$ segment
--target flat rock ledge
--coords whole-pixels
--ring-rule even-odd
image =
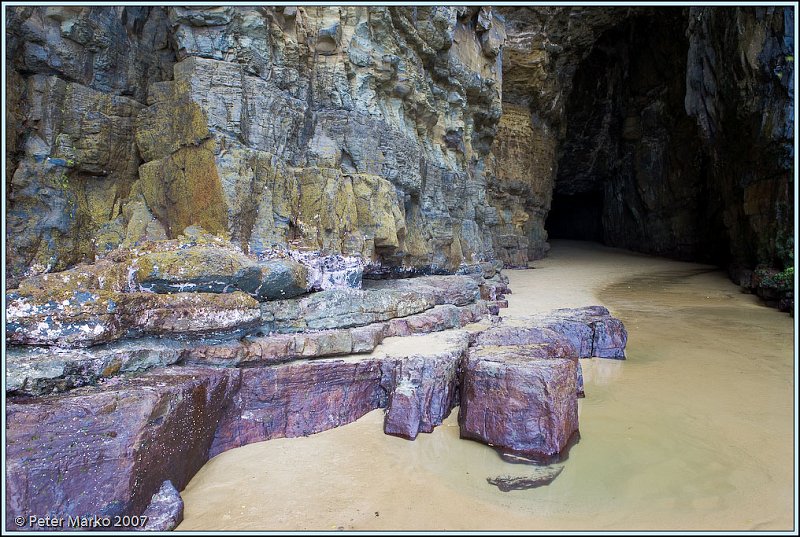
[[[548,455],[560,452],[577,429],[577,398],[581,391],[579,357],[597,356],[623,358],[626,336],[623,325],[600,306],[562,311],[524,319],[504,320],[490,313],[501,307],[508,289],[503,275],[476,271],[462,275],[368,282],[363,289],[332,289],[293,298],[259,302],[250,295],[258,320],[244,328],[237,325],[204,337],[189,337],[179,328],[160,332],[123,330],[125,337],[87,346],[63,346],[64,338],[37,345],[11,345],[7,361],[7,530],[43,529],[14,519],[31,513],[52,517],[146,515],[153,520],[143,530],[168,530],[180,522],[182,507],[178,493],[210,457],[236,447],[273,438],[304,436],[352,422],[373,409],[385,408],[384,433],[411,439],[438,426],[459,405],[462,436],[526,455]],[[215,293],[199,292],[191,295],[198,300]],[[179,294],[152,294],[172,300]],[[214,294],[227,297],[243,291]],[[7,343],[19,342],[12,333]]]

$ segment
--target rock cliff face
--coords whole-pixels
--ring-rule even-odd
[[[502,22],[494,20],[490,10],[444,8],[310,7],[298,8],[13,8],[8,24],[10,112],[17,120],[9,133],[9,278],[62,269],[106,252],[121,244],[128,246],[144,239],[173,238],[194,223],[213,233],[226,234],[246,252],[261,253],[279,246],[360,255],[381,269],[453,271],[462,263],[493,258],[490,225],[497,217],[486,201],[485,162],[500,113]]]
[[[7,528],[18,527],[10,517],[33,514],[153,514],[154,529],[171,527],[183,515],[178,492],[210,456],[249,442],[308,434],[349,423],[372,409],[386,408],[384,431],[411,439],[436,427],[458,405],[462,435],[531,457],[551,458],[564,450],[578,427],[577,398],[584,393],[579,358],[623,358],[627,335],[622,323],[598,306],[526,318],[500,319],[509,280],[497,270],[546,255],[548,236],[591,239],[651,253],[728,264],[738,282],[786,305],[792,273],[793,12],[790,8],[432,7],[16,7],[7,10],[7,284],[6,338],[8,418]]]
[[[60,270],[147,239],[175,238],[190,224],[227,237],[247,253],[259,254],[285,248],[360,256],[374,275],[455,271],[462,264],[497,259],[516,267],[547,254],[549,236],[591,239],[641,251],[732,266],[737,282],[756,287],[790,265],[793,67],[793,11],[787,8],[489,7],[308,7],[193,7],[18,7],[10,9],[7,26],[9,128],[7,132],[8,261],[6,273],[13,285],[24,275]]]

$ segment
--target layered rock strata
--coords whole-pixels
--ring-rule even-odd
[[[15,6],[7,18],[7,251],[6,277],[14,288],[25,276],[60,271],[145,240],[175,238],[189,224],[226,235],[246,252],[260,254],[282,247],[312,255],[362,257],[369,275],[455,272],[459,266],[500,259],[509,266],[523,266],[547,253],[548,237],[588,239],[655,254],[729,266],[734,280],[774,303],[789,303],[793,280],[793,201],[790,195],[793,158],[794,11],[786,7],[467,7],[439,6],[167,7]]]
[[[8,132],[9,235],[7,276],[12,283],[27,275],[61,270],[143,240],[174,238],[187,226],[198,225],[215,234],[225,233],[246,252],[260,254],[279,246],[329,254],[359,255],[388,273],[454,271],[462,264],[491,260],[493,209],[487,205],[484,165],[501,111],[501,50],[506,32],[490,8],[353,6],[251,7],[32,7],[11,7],[8,22],[9,113],[16,119]]]
[[[283,278],[265,278],[259,264],[224,241],[200,233],[177,241],[151,241],[132,251],[117,251],[109,259],[60,273],[34,276],[6,295],[11,307],[7,321],[7,343],[28,343],[9,347],[7,366],[9,466],[9,513],[31,512],[75,516],[90,513],[111,517],[122,514],[141,514],[152,500],[152,510],[164,511],[152,497],[167,479],[180,490],[210,455],[251,441],[308,434],[353,421],[371,409],[387,407],[387,432],[412,438],[442,422],[455,403],[458,365],[468,345],[468,336],[461,331],[430,342],[417,341],[421,348],[440,347],[437,352],[420,354],[401,350],[368,354],[391,336],[446,330],[482,320],[489,308],[482,296],[501,298],[506,283],[492,268],[492,281],[484,282],[483,269],[468,276],[435,277],[377,284],[375,289],[324,290],[296,299],[267,301],[287,284]],[[246,300],[248,319],[217,307],[220,300]],[[90,325],[114,327],[113,338],[96,337],[79,327]],[[211,324],[200,314],[214,310],[221,323]],[[177,512],[166,508],[165,523],[176,520]],[[292,327],[276,326],[275,312]],[[143,319],[158,332],[143,330]],[[262,291],[256,292],[252,280],[259,280]]]
[[[487,322],[488,305],[480,296],[500,297],[507,288],[500,273],[487,283],[483,271],[466,276],[428,277],[397,281],[396,290],[388,280],[362,291],[367,304],[383,304],[382,315],[392,318],[355,327],[347,315],[338,316],[339,324],[327,329],[239,335],[226,339],[131,339],[84,348],[14,347],[7,371],[8,385],[8,528],[18,527],[11,521],[25,511],[62,516],[93,513],[103,516],[157,512],[167,527],[179,518],[178,502],[162,486],[167,479],[179,490],[211,455],[255,441],[306,435],[348,423],[376,408],[386,408],[384,432],[411,439],[441,423],[456,405],[461,404],[462,435],[516,451],[548,453],[573,431],[565,409],[577,404],[578,388],[577,357],[595,354],[622,357],[625,329],[601,307],[564,311],[512,323]],[[516,431],[518,441],[533,434],[522,413],[508,424],[476,433],[471,425],[476,407],[503,415],[503,408],[521,408],[532,404],[527,413],[551,420],[539,433],[551,436],[533,447],[502,440],[502,431]],[[484,374],[487,364],[527,370],[503,392],[494,388],[495,378]],[[391,291],[423,301],[427,309],[417,313],[379,299]],[[564,404],[546,406],[549,394],[558,394]],[[536,388],[525,375],[541,379],[543,391]],[[310,295],[325,298],[325,291]],[[201,299],[213,294],[195,293]]]

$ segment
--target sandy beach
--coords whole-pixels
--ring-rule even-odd
[[[549,486],[505,493],[486,482],[489,477],[534,475],[537,467],[504,462],[490,446],[459,439],[456,408],[442,426],[412,442],[382,434],[383,410],[374,411],[352,424],[304,438],[278,439],[230,450],[210,460],[182,492],[186,517],[177,530],[713,530],[789,530],[793,521],[793,321],[788,315],[763,306],[755,296],[744,294],[721,271],[708,266],[649,257],[587,243],[555,241],[548,258],[534,262],[529,270],[507,271],[513,293],[501,315],[511,317],[555,308],[602,304],[624,321],[629,333],[627,361],[583,360],[587,397],[580,401],[580,441],[572,448],[560,474]]]

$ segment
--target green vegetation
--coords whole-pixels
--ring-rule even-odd
[[[772,288],[783,292],[792,290],[794,285],[794,267],[790,266],[782,271],[761,267],[755,271],[760,287]]]

